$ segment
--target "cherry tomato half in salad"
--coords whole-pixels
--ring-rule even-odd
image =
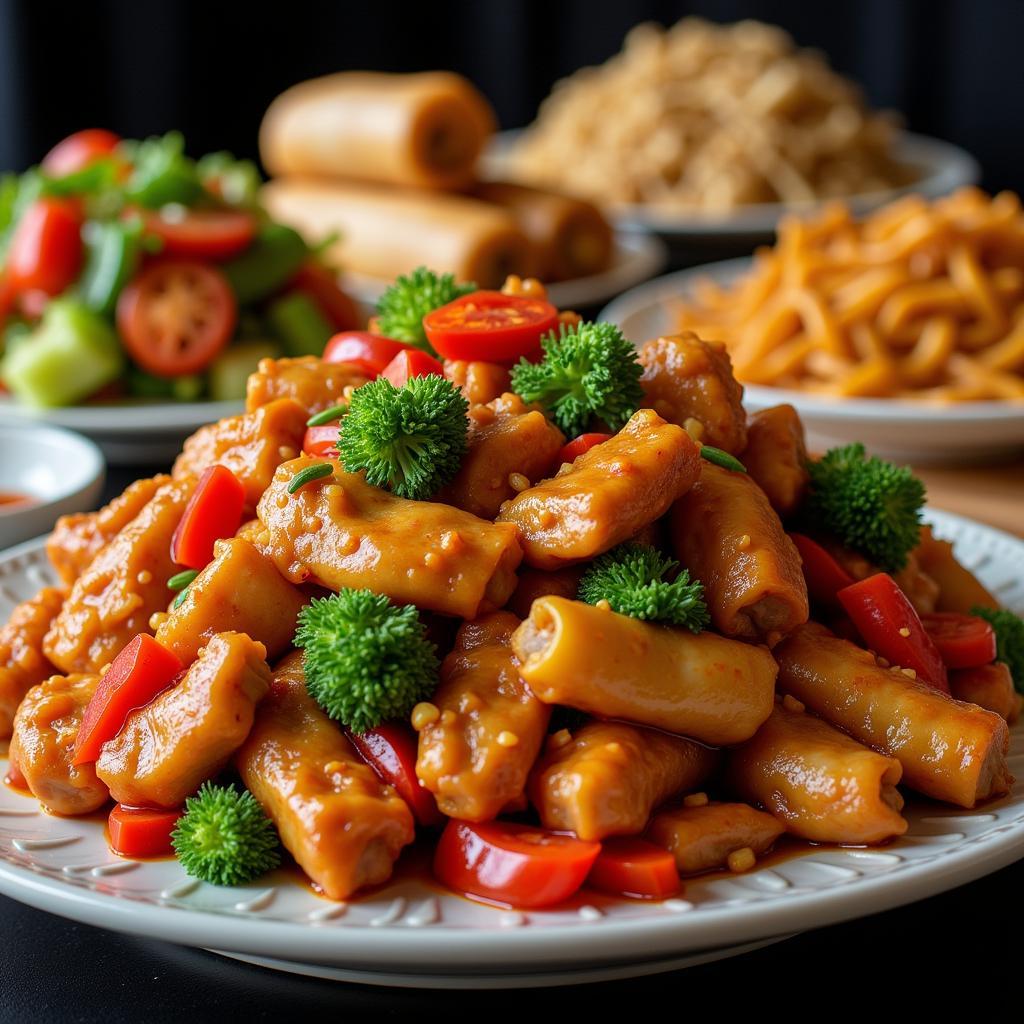
[[[128,354],[144,370],[160,377],[175,377],[199,372],[212,362],[231,338],[237,319],[237,305],[232,291],[223,274],[207,264],[183,260],[159,261],[146,268],[126,285],[118,299],[116,310],[117,326]]]
[[[397,388],[403,387],[411,377],[434,375],[444,377],[444,367],[440,362],[422,350],[416,349],[405,349],[397,354],[381,372],[380,376],[387,379]]]
[[[146,808],[127,807],[119,803],[111,811],[108,818],[108,830],[110,846],[113,852],[124,857],[158,857],[173,854],[171,835],[184,809],[166,810]]]
[[[41,162],[41,169],[52,177],[60,177],[80,171],[94,162],[113,153],[121,141],[120,137],[114,133],[105,129],[93,128],[76,132],[62,140],[49,151]]]
[[[301,267],[291,283],[291,287],[304,293],[311,298],[334,329],[338,331],[354,328],[360,321],[354,301],[338,286],[334,273],[315,260],[309,260]]]
[[[207,468],[202,475],[182,515],[171,541],[171,558],[175,563],[200,571],[213,559],[215,541],[234,536],[240,526],[245,502],[245,487],[230,469],[220,464]]]
[[[450,888],[468,895],[523,908],[539,908],[563,901],[579,890],[601,850],[601,845],[528,825],[496,821],[476,823],[452,819],[447,825],[436,848],[434,862],[434,875]]]
[[[951,612],[921,614],[922,624],[937,648],[946,667],[950,669],[968,669],[987,665],[995,660],[997,651],[995,632],[989,623],[980,617]]]
[[[329,423],[307,427],[302,446],[302,451],[309,455],[320,458],[339,458],[338,443],[341,423],[339,419]]]
[[[246,211],[229,209],[204,209],[188,210],[173,215],[165,209],[158,211],[130,211],[130,214],[140,214],[147,232],[159,238],[163,243],[162,253],[170,256],[185,257],[214,261],[227,259],[239,253],[251,244],[257,233],[258,225],[254,216]]]
[[[5,271],[6,287],[15,292],[38,291],[50,296],[58,295],[77,279],[83,264],[83,247],[81,239],[81,210],[74,201],[56,197],[42,197],[29,206],[15,228],[7,256]]]
[[[588,885],[610,894],[636,898],[665,899],[679,892],[680,880],[674,856],[668,850],[643,840],[630,837],[615,837],[605,840],[587,879]]]
[[[613,435],[609,433],[592,432],[580,435],[561,448],[555,460],[557,464],[571,463],[579,456],[589,451],[598,445],[610,439]]]
[[[535,359],[541,354],[540,340],[545,334],[556,329],[558,322],[558,310],[546,300],[509,295],[496,291],[480,290],[461,297],[427,314],[423,320],[426,335],[434,349],[446,359],[487,361],[506,365],[517,362],[520,358]]]
[[[399,353],[411,347],[399,341],[366,331],[352,331],[339,332],[327,342],[322,357],[323,361],[330,363],[348,363],[360,369],[370,377],[377,377]]]

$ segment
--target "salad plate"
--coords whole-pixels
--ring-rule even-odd
[[[42,814],[34,800],[0,786],[0,892],[37,908],[102,927],[221,952],[282,970],[379,984],[448,987],[507,987],[578,982],[646,974],[742,952],[755,944],[906,904],[992,872],[1024,855],[1024,779],[1006,797],[970,812],[918,801],[908,807],[908,834],[887,845],[871,849],[812,846],[780,850],[743,875],[719,874],[688,880],[682,896],[657,903],[614,899],[583,892],[567,905],[546,910],[517,911],[468,900],[435,886],[413,850],[410,865],[386,885],[345,903],[325,900],[285,868],[239,888],[220,888],[189,878],[175,860],[132,861],[109,852],[102,818],[67,819]],[[938,535],[954,542],[956,555],[1008,608],[1024,613],[1024,541],[961,517],[933,510],[926,515]],[[0,555],[0,616],[54,578],[40,539]],[[1024,775],[1024,725],[1012,729],[1008,766],[1019,776]]]

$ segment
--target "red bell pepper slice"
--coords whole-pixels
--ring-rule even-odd
[[[947,669],[968,669],[987,665],[995,660],[997,651],[996,635],[991,625],[981,617],[952,612],[938,612],[921,615],[921,622],[937,648]]]
[[[615,837],[603,841],[601,851],[594,863],[586,882],[589,886],[614,895],[637,898],[664,899],[679,893],[681,884],[674,856],[666,849],[640,839],[629,837]]]
[[[339,458],[338,446],[340,427],[340,419],[326,424],[308,427],[304,436],[302,447],[303,452],[309,455],[321,458]]]
[[[948,694],[949,688],[946,669],[938,650],[926,631],[917,613],[901,589],[888,574],[878,573],[838,591],[837,598],[854,623],[867,646],[895,666],[913,669],[919,679]]]
[[[411,347],[399,341],[366,331],[343,331],[333,336],[326,344],[322,357],[323,361],[330,363],[348,363],[358,368],[369,377],[376,378],[400,352]]]
[[[245,487],[230,470],[221,465],[214,465],[205,471],[188,503],[172,538],[171,557],[175,563],[199,570],[203,569],[213,558],[214,545],[217,540],[234,536],[241,522],[245,501]]]
[[[174,853],[170,837],[184,808],[165,810],[146,808],[127,807],[119,803],[111,810],[108,820],[109,845],[113,852],[124,857],[159,857]]]
[[[799,552],[802,562],[802,568],[809,594],[813,600],[834,609],[837,605],[836,595],[838,591],[854,584],[856,581],[825,548],[809,537],[799,533],[789,533],[790,537]]]
[[[592,432],[580,435],[562,447],[558,453],[555,461],[557,466],[566,463],[571,463],[579,456],[589,451],[594,447],[610,439],[613,435],[609,433]]]
[[[397,354],[381,372],[380,376],[386,378],[397,388],[402,388],[410,378],[431,375],[444,376],[444,368],[442,364],[424,351],[417,349],[405,349]]]
[[[130,712],[146,705],[169,685],[184,668],[176,655],[147,634],[139,634],[116,656],[101,679],[93,696],[86,708],[76,739],[73,763],[77,765],[95,761],[103,744],[118,734]]]

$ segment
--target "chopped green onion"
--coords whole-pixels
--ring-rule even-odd
[[[309,418],[306,423],[306,427],[311,427],[328,424],[338,419],[347,411],[348,407],[346,404],[339,404],[325,410]]]
[[[701,456],[706,460],[725,469],[737,472],[747,473],[745,466],[737,459],[730,454],[718,448],[707,445],[701,445]]]
[[[319,463],[307,467],[299,471],[292,479],[287,488],[289,494],[293,494],[310,482],[333,474],[333,467],[327,463]]]
[[[188,587],[191,583],[199,574],[198,570],[193,569],[189,569],[178,573],[167,580],[167,587],[173,591],[179,591]]]
[[[177,595],[171,605],[172,610],[175,610],[183,604],[189,591],[191,584],[184,586]]]

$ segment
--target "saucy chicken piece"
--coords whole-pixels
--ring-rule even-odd
[[[368,378],[359,368],[347,363],[328,363],[314,356],[303,356],[294,358],[264,358],[259,362],[257,371],[249,376],[246,391],[246,410],[250,412],[281,399],[294,399],[303,409],[307,418],[346,401],[351,390],[367,382]]]
[[[277,666],[270,692],[258,708],[251,732],[234,759],[242,778],[278,829],[283,844],[314,883],[331,899],[345,899],[361,887],[386,881],[402,848],[414,839],[414,821],[406,802],[363,761],[347,738],[307,694],[301,653],[293,652]]]
[[[1016,692],[1009,667],[1005,663],[997,662],[992,664],[969,669],[950,671],[948,676],[951,693],[957,700],[976,705],[1001,716],[1004,720],[1012,724],[1020,716],[1021,698]]]
[[[70,586],[81,575],[96,556],[142,509],[152,498],[158,489],[170,480],[169,476],[159,475],[154,477],[138,480],[129,485],[124,492],[98,511],[66,515],[59,518],[46,544],[46,551],[51,563],[63,582]]]
[[[508,369],[496,364],[478,361],[444,360],[444,376],[460,390],[471,406],[476,405],[484,405],[498,398],[507,391],[510,385],[510,373]]]
[[[537,699],[520,679],[509,641],[520,621],[512,614],[500,612],[460,626],[454,648],[443,661],[440,684],[430,702],[441,712],[436,720],[420,729],[416,773],[423,786],[435,795],[439,809],[449,817],[482,822],[496,817],[508,803],[522,799],[529,772],[544,741],[551,708]]]
[[[25,696],[15,716],[9,758],[19,769],[32,793],[48,811],[63,815],[82,815],[101,807],[109,798],[107,787],[98,779],[93,763],[73,765],[74,747],[85,709],[95,692],[100,676],[95,674],[75,674],[67,676],[56,675],[31,688]]]
[[[903,782],[925,795],[970,809],[982,800],[1007,793],[1013,780],[1006,763],[1009,736],[1006,722],[997,714],[951,698],[933,687],[894,668],[882,668],[870,652],[836,636],[812,622],[796,630],[773,651],[779,663],[779,689],[794,696],[817,715],[860,742],[897,759],[903,767]]]
[[[145,706],[131,712],[117,736],[102,745],[95,772],[117,802],[133,806],[178,807],[206,781],[221,771],[248,735],[257,703],[266,695],[272,678],[263,645],[240,633],[226,632],[213,636],[180,680]]]
[[[16,711],[28,690],[54,674],[55,668],[43,653],[43,640],[64,601],[64,592],[58,588],[44,587],[33,597],[16,606],[9,619],[0,629],[0,740],[10,736]]]
[[[583,566],[570,566],[550,571],[528,568],[520,572],[516,588],[506,607],[510,611],[522,620],[528,617],[534,600],[547,596],[557,596],[572,600],[576,597],[580,580],[585,570]]]
[[[661,812],[653,818],[645,837],[673,854],[680,874],[689,875],[726,867],[732,854],[746,849],[756,856],[766,853],[784,831],[782,825],[770,815],[742,803],[712,803],[695,806],[685,806]]]
[[[935,612],[939,597],[939,584],[923,569],[915,551],[911,551],[903,568],[891,574],[894,580],[919,614]],[[820,538],[820,543],[855,580],[861,580],[883,571],[859,553],[848,548],[831,537]]]
[[[44,654],[64,672],[96,672],[113,659],[138,633],[150,633],[149,617],[166,608],[170,595],[166,581],[180,569],[172,560],[170,554],[171,539],[195,485],[195,480],[189,477],[163,485],[141,511],[100,553],[76,582],[44,640]]]
[[[976,578],[955,559],[952,543],[934,537],[932,526],[922,525],[919,544],[912,554],[921,571],[929,576],[937,584],[937,594],[932,611],[969,613],[974,606],[998,610],[999,603]]]
[[[635,535],[641,528],[662,516],[675,500],[687,492],[702,473],[699,447],[681,427],[667,423],[653,410],[639,410],[617,435],[576,458],[568,469],[520,493],[502,506],[497,521],[512,523],[520,530],[526,563],[542,570],[593,558]]]
[[[711,775],[718,761],[718,752],[682,737],[617,722],[589,722],[570,737],[556,732],[549,740],[549,750],[539,761],[530,778],[529,795],[546,829],[572,832],[583,840],[599,840],[614,835],[637,835],[643,831],[653,810],[676,793],[696,788]]]
[[[266,648],[266,658],[275,659],[290,647],[295,632],[298,613],[307,602],[307,596],[282,577],[272,561],[243,538],[216,541],[213,560],[202,570],[189,587],[181,604],[171,610],[157,628],[155,637],[161,644],[174,652],[186,666],[195,659],[200,648],[216,633],[235,631],[246,634]]]
[[[734,454],[740,453],[747,444],[747,416],[742,404],[743,387],[734,377],[729,354],[722,343],[704,341],[690,331],[649,340],[639,349],[639,359],[644,368],[641,384],[646,396],[645,403],[666,420],[685,428],[701,443],[713,446]]]
[[[298,472],[323,460],[303,457],[281,465],[258,507],[258,514],[268,533],[268,551],[280,572],[293,583],[318,583],[331,590],[368,587],[400,604],[411,603],[420,608],[469,619],[504,606],[516,585],[515,571],[522,557],[514,525],[494,524],[443,504],[403,499],[366,483],[363,474],[346,473],[335,464],[333,474],[312,481],[290,496],[287,485]]]
[[[772,641],[807,621],[809,610],[807,590],[798,553],[763,491],[746,474],[707,464],[695,486],[673,506],[670,527],[675,553],[684,567],[704,584],[707,604],[715,627],[726,636]]]
[[[900,813],[904,802],[897,788],[903,772],[898,760],[869,749],[811,714],[777,703],[769,719],[750,740],[728,753],[728,777],[735,792],[744,799],[762,806],[782,822],[790,833],[815,842],[860,845],[877,843],[906,832],[908,825]]]
[[[512,646],[520,662],[520,675],[542,702],[571,706],[601,717],[622,719],[690,737],[714,745],[735,744],[750,738],[771,713],[777,665],[767,648],[727,639],[706,631],[696,635],[683,629],[657,625],[586,604],[557,597],[535,599],[529,615],[513,636]]]
[[[747,443],[742,453],[741,459],[750,476],[764,492],[775,511],[784,518],[793,513],[801,503],[809,483],[809,474],[806,466],[808,458],[802,421],[793,405],[783,404],[758,411],[751,416],[747,428]]]
[[[245,487],[246,508],[253,509],[269,484],[278,465],[297,456],[301,451],[308,416],[303,406],[292,399],[279,399],[239,416],[226,418],[202,428],[185,441],[182,452],[173,465],[173,477],[199,476],[209,467],[220,464],[231,470]]]
[[[503,503],[524,488],[515,486],[515,475],[523,477],[526,486],[552,470],[555,457],[565,442],[564,436],[538,409],[527,406],[518,395],[507,393],[487,405],[472,407],[469,414],[468,448],[458,473],[436,496],[436,500],[452,505],[485,519],[494,519]]]

